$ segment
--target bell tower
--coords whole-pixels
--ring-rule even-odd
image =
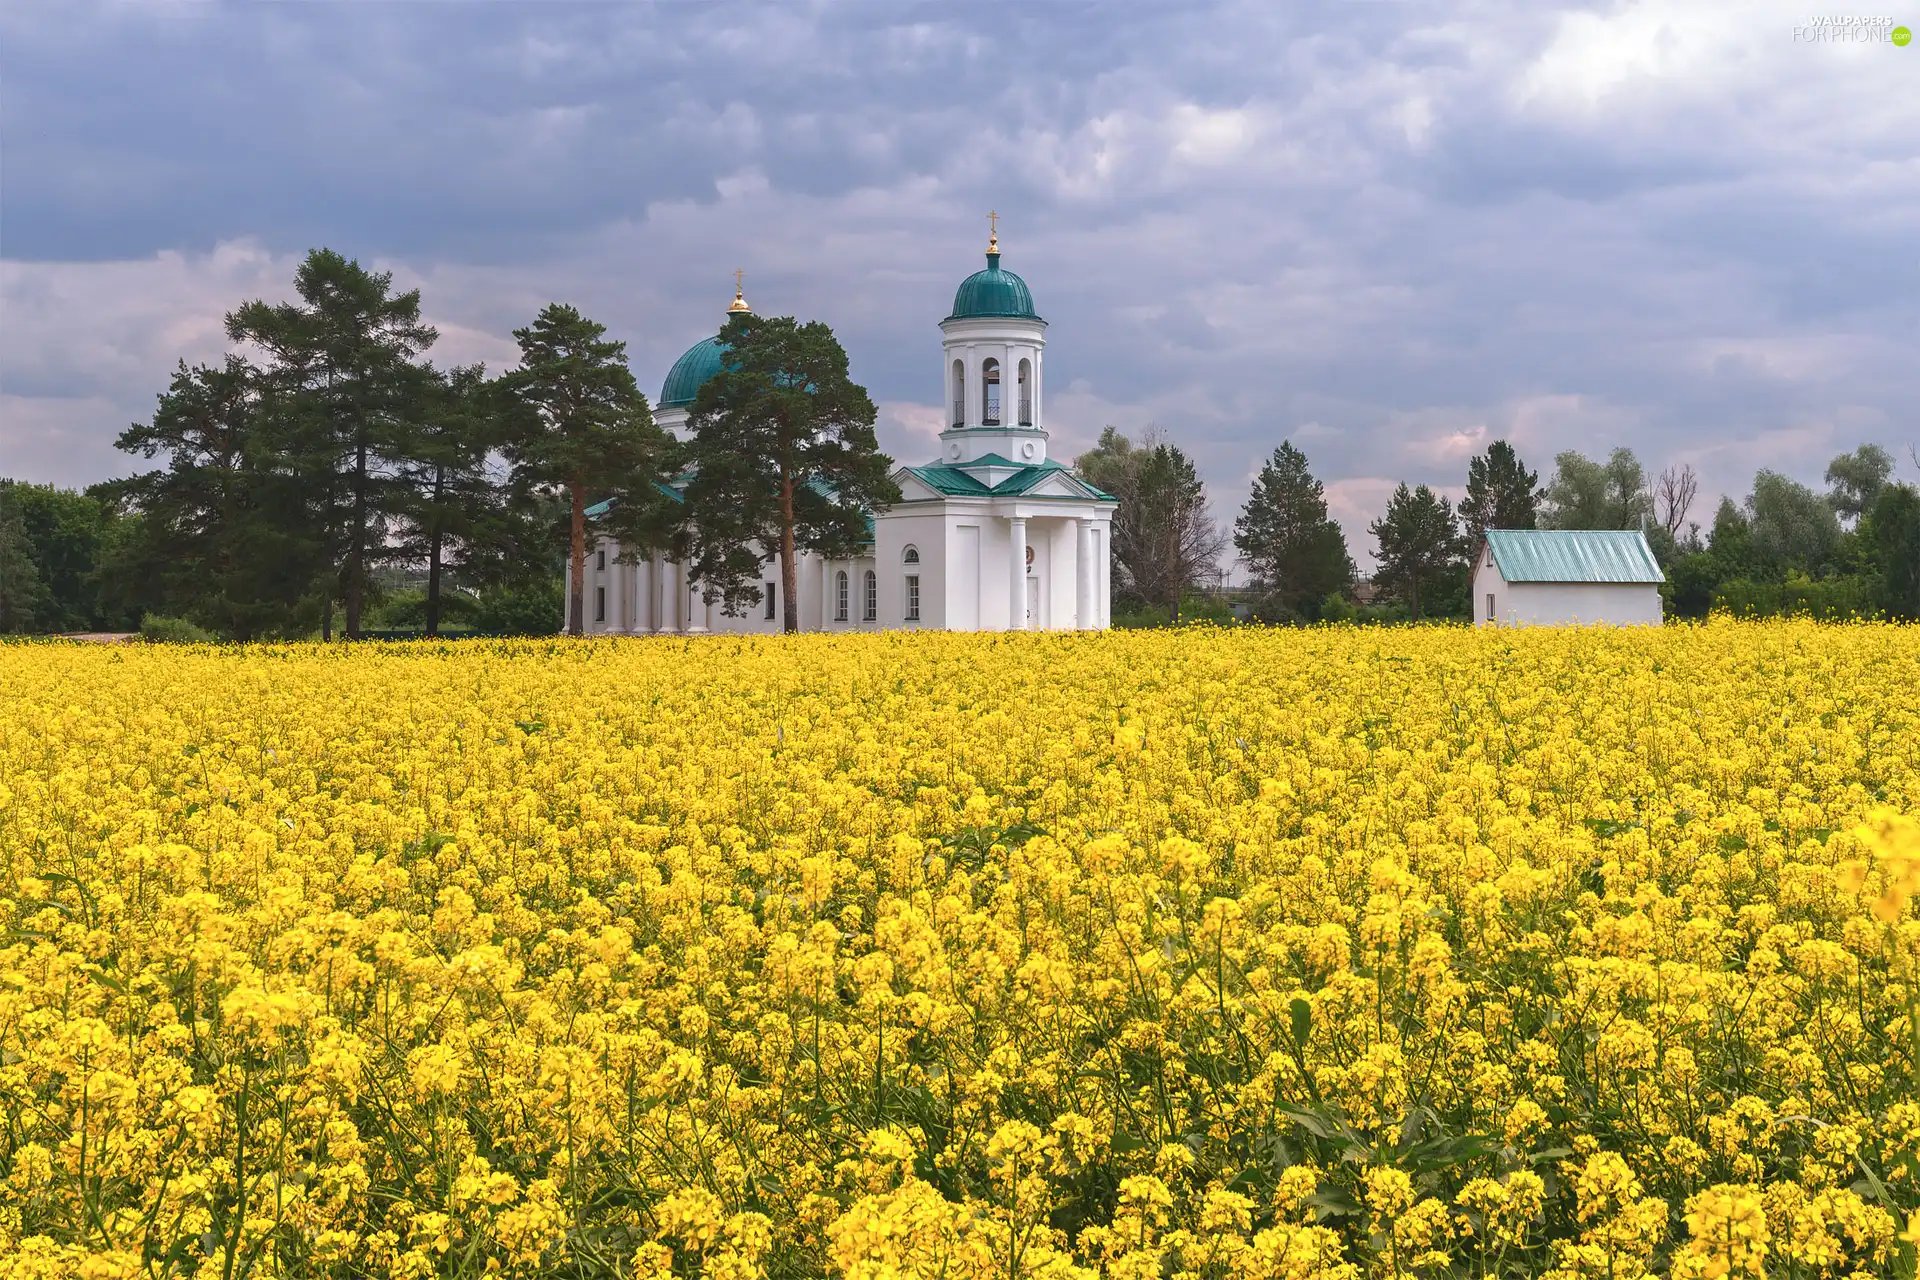
[[[1022,277],[1002,267],[997,235],[997,213],[990,213],[990,237],[986,250],[986,267],[963,280],[956,293],[952,313],[940,323],[947,426],[941,434],[943,463],[960,466],[993,455],[1021,468],[1046,460],[1047,433],[1044,428],[1044,354],[1046,322],[1035,313],[1031,292]]]

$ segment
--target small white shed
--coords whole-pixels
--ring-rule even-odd
[[[1659,586],[1665,579],[1643,534],[1638,531],[1488,530],[1474,562],[1472,589],[1477,625],[1658,625],[1664,620]]]

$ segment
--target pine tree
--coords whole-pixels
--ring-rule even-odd
[[[631,557],[643,549],[647,515],[658,508],[658,482],[668,446],[625,360],[625,343],[606,339],[605,326],[586,318],[572,306],[556,303],[545,306],[531,326],[513,331],[521,352],[521,365],[503,376],[500,387],[513,405],[505,428],[504,451],[512,464],[514,486],[522,493],[557,489],[567,502],[568,561],[567,628],[574,636],[584,633],[586,510],[590,499],[611,498],[619,515],[624,554]]]
[[[1538,505],[1543,491],[1538,488],[1538,473],[1528,472],[1511,445],[1502,439],[1490,444],[1486,453],[1470,460],[1466,495],[1459,507],[1469,546],[1478,547],[1487,529],[1532,529],[1536,527]]]
[[[182,615],[222,635],[246,639],[293,630],[303,597],[325,571],[319,534],[306,519],[310,482],[271,448],[261,421],[261,377],[244,358],[230,354],[220,367],[179,365],[150,422],[130,425],[115,446],[150,459],[165,454],[168,465],[107,486],[138,518],[138,534],[115,548],[102,573],[116,581],[122,597],[159,604],[166,613]]]
[[[1339,525],[1328,517],[1323,485],[1309,471],[1305,455],[1285,441],[1262,467],[1235,526],[1234,545],[1264,596],[1262,617],[1293,618],[1314,616],[1320,601],[1350,585],[1355,570]]]
[[[425,634],[439,635],[448,571],[457,571],[469,586],[497,577],[503,541],[512,547],[511,527],[515,517],[508,490],[492,466],[493,450],[505,442],[502,414],[482,365],[446,370],[424,369],[426,406],[407,445],[401,471],[403,531],[395,546],[409,561],[426,564]]]
[[[1412,490],[1402,482],[1390,500],[1384,516],[1369,526],[1378,543],[1378,580],[1396,597],[1408,601],[1414,618],[1421,618],[1423,588],[1430,594],[1442,577],[1457,568],[1467,552],[1451,504],[1423,484]]]
[[[722,370],[702,384],[689,416],[690,441],[685,455],[692,474],[685,488],[689,566],[705,597],[733,617],[759,602],[759,567],[776,557],[780,561],[783,629],[799,630],[797,557],[807,551],[834,558],[853,555],[865,538],[868,512],[900,499],[890,475],[892,461],[878,449],[874,406],[865,389],[851,380],[844,350],[826,324],[738,312],[718,334],[728,353]]]
[[[358,638],[375,566],[391,554],[385,531],[401,505],[396,478],[423,407],[424,382],[411,362],[437,340],[437,331],[421,322],[419,290],[393,295],[391,272],[373,273],[329,249],[316,249],[302,263],[293,281],[301,303],[247,302],[227,318],[228,338],[264,349],[262,424],[271,434],[273,448],[305,483],[302,506],[317,530],[328,566],[320,584],[323,631],[330,636],[335,585],[344,601],[348,637]]]

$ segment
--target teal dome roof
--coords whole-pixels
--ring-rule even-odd
[[[690,407],[702,385],[723,368],[723,355],[727,348],[715,336],[702,340],[686,351],[672,366],[666,378],[656,408]]]
[[[1029,288],[1019,275],[1000,268],[998,252],[988,252],[987,267],[964,280],[957,290],[952,313],[947,319],[977,317],[1012,317],[1038,320]]]

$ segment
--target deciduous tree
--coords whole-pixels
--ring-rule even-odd
[[[1219,581],[1219,562],[1230,543],[1212,517],[1204,486],[1190,457],[1150,427],[1139,448],[1108,426],[1094,449],[1076,460],[1076,470],[1091,483],[1117,499],[1112,532],[1112,554],[1118,583],[1145,604],[1165,608],[1177,619],[1183,594],[1193,586]]]
[[[1630,449],[1615,448],[1605,463],[1597,463],[1572,450],[1556,456],[1556,473],[1547,488],[1540,524],[1551,529],[1641,529],[1652,516],[1652,501],[1644,469]]]
[[[1839,455],[1832,459],[1826,468],[1825,479],[1829,485],[1828,503],[1842,520],[1855,521],[1874,507],[1881,492],[1888,483],[1894,471],[1894,458],[1880,445],[1866,443],[1852,452]]]

